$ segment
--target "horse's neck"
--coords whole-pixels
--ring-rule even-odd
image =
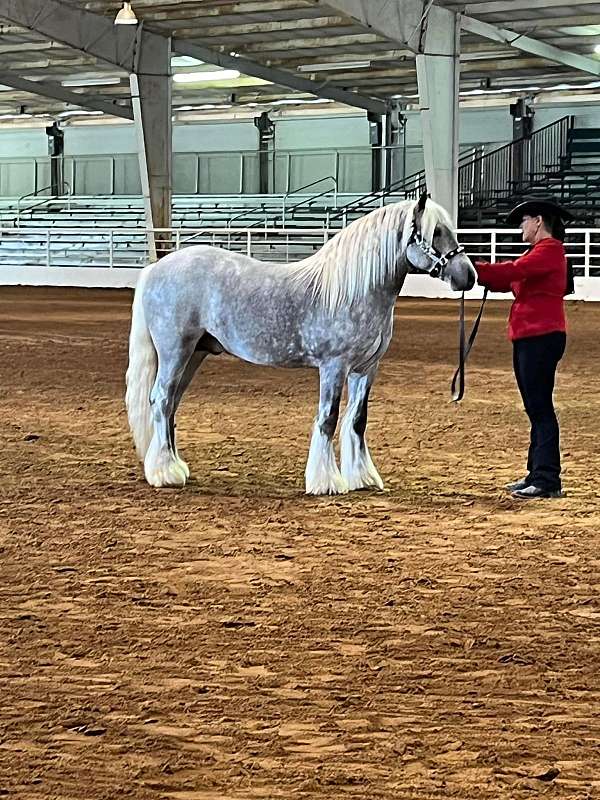
[[[396,297],[401,290],[408,273],[409,266],[403,253],[401,254],[397,261],[395,268],[390,278],[389,285],[389,289]]]

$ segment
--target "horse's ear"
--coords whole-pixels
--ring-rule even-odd
[[[418,213],[422,213],[425,209],[426,202],[429,195],[426,189],[421,194],[418,201],[417,208]]]

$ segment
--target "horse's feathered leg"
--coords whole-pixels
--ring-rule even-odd
[[[176,457],[183,469],[186,475],[186,479],[189,478],[190,473],[188,465],[180,456],[176,445],[175,422],[175,415],[183,395],[191,382],[195,373],[209,353],[205,351],[196,351],[191,356],[180,379],[175,395],[173,410],[169,420],[170,438],[171,444]]]
[[[349,486],[350,490],[372,487],[383,489],[383,482],[374,465],[369,452],[365,436],[367,423],[368,403],[370,389],[374,380],[378,364],[375,364],[366,374],[351,372],[348,378],[348,401],[341,427],[341,472]]]
[[[189,473],[187,468],[177,456],[174,438],[174,417],[176,405],[176,397],[179,385],[194,351],[195,341],[171,343],[156,341],[155,343],[158,355],[158,371],[150,397],[154,426],[154,434],[144,462],[145,475],[148,483],[156,487],[185,485]]]
[[[307,494],[339,494],[348,492],[348,486],[337,465],[333,445],[333,438],[338,421],[341,396],[347,373],[346,367],[334,361],[320,366],[320,400],[318,414],[315,420],[305,474]]]

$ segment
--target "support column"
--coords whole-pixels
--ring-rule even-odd
[[[419,52],[416,58],[427,188],[433,199],[447,210],[456,225],[458,210],[459,81],[460,32],[460,16],[444,8],[432,5],[423,26]]]
[[[172,182],[172,130],[171,107],[171,42],[170,38],[152,37],[151,41],[137,40],[144,43],[136,55],[136,69],[130,76],[132,103],[138,148],[138,154],[142,191],[144,201],[146,228],[171,228]],[[153,261],[167,254],[170,248],[169,235],[164,234],[149,235],[150,257]]]
[[[58,197],[64,193],[63,165],[64,143],[64,133],[59,127],[57,122],[53,122],[51,126],[46,127],[46,134],[48,138],[48,151],[50,158],[50,165],[51,195]]]
[[[371,191],[375,192],[380,190],[383,184],[382,177],[382,169],[383,119],[382,115],[371,112],[367,112],[367,116],[369,127],[369,140],[371,147],[371,170],[372,174],[371,183]]]
[[[395,104],[389,108],[385,118],[385,136],[384,143],[386,148],[385,153],[385,189],[389,188],[391,185],[405,177],[405,170],[404,166],[405,158],[405,142],[402,142],[405,132],[406,119],[399,104]]]
[[[531,138],[533,131],[533,119],[535,111],[523,97],[515,103],[510,105],[510,113],[513,119],[513,134],[511,188],[514,193],[522,192],[525,186],[532,181],[530,162],[531,156]]]
[[[275,185],[271,186],[276,180],[270,181],[270,164],[272,159],[275,159],[275,125],[269,117],[268,112],[262,112],[260,116],[254,118],[254,124],[259,132],[259,145],[258,149],[259,157],[259,194],[268,194],[275,191]],[[289,174],[286,179],[286,183],[289,184]]]

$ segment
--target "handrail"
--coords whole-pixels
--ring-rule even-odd
[[[341,207],[337,213],[331,216],[331,220],[342,218],[346,218],[348,211],[359,211],[363,208],[369,206],[373,201],[380,200],[382,204],[384,198],[402,191],[406,194],[417,194],[425,188],[425,170],[420,170],[394,182],[378,190],[364,194],[356,200],[352,201]],[[474,157],[473,148],[460,155],[458,161],[460,167],[462,162]]]
[[[21,196],[17,201],[17,210],[16,223],[18,228],[20,221],[20,217],[21,213],[41,206],[65,195],[68,199],[68,205],[67,210],[70,210],[70,199],[72,195],[71,186],[68,181],[64,180],[61,182],[68,187],[68,192],[49,196],[39,203],[35,203],[22,209],[20,207],[21,201],[29,197],[38,195],[39,193],[53,188],[54,184],[51,184],[42,188]]]
[[[532,185],[539,167],[550,167],[552,162],[559,166],[566,153],[566,147],[569,131],[573,124],[573,116],[564,116],[532,133],[531,137],[522,137],[482,155],[459,167],[459,194],[462,208],[468,207],[497,206],[499,201],[525,193]],[[463,202],[464,197],[468,202]]]
[[[490,158],[496,155],[502,151],[514,147],[515,144],[519,144],[533,139],[539,137],[540,134],[556,126],[572,119],[572,115],[567,115],[533,132],[530,137],[521,137],[520,139],[514,140],[494,150],[487,153],[484,153],[474,159],[473,163]]]
[[[297,194],[303,190],[309,188],[325,181],[333,181],[334,189],[334,204],[337,209],[337,179],[333,176],[325,176],[309,183],[283,195],[282,200],[281,215],[282,213],[281,222],[285,227],[286,213],[286,204],[287,198],[294,194]],[[233,222],[252,215],[255,210],[251,209],[245,209],[245,210],[227,220],[227,228],[231,228]],[[313,201],[316,198],[328,193],[326,190],[325,192],[314,194],[299,203],[291,209],[292,211],[299,206],[305,203]],[[265,212],[264,220],[259,220],[246,227],[252,228],[267,223],[267,211],[263,208]]]
[[[326,181],[332,181],[334,189],[333,191],[334,197],[334,207],[337,208],[337,195],[338,183],[335,176],[329,175],[306,184],[291,192],[286,192],[282,199],[282,225],[285,226],[286,216],[286,202],[289,197],[294,194],[298,194],[305,189],[315,186]],[[311,196],[305,199],[291,208],[290,211],[293,215],[295,209],[306,203],[311,202],[317,198],[322,196],[328,193],[328,190]]]
[[[245,210],[227,220],[227,228],[230,228],[232,223],[234,221],[250,215],[252,212],[258,209],[243,209]],[[266,216],[265,221],[266,223]],[[264,211],[264,205],[263,208]]]
[[[334,176],[330,175],[315,180],[293,190],[285,193],[284,199],[293,194],[298,194],[303,191],[303,190],[319,184],[324,181],[329,180],[333,181],[336,188],[337,186],[337,180]]]
[[[425,171],[421,170],[397,181],[382,189],[366,194],[343,207],[335,214],[331,216],[331,220],[346,217],[348,212],[360,210],[378,200],[382,202],[385,197],[403,190],[406,194],[410,193],[414,195],[425,188]],[[509,143],[487,153],[477,154],[477,149],[467,151],[459,156],[458,165],[459,170],[458,183],[460,188],[462,175],[466,170],[473,169],[482,164],[487,159],[497,158],[502,151],[511,151],[516,144],[528,141],[551,128],[571,119],[570,115],[566,116],[541,128],[533,133],[531,139],[522,139]]]

